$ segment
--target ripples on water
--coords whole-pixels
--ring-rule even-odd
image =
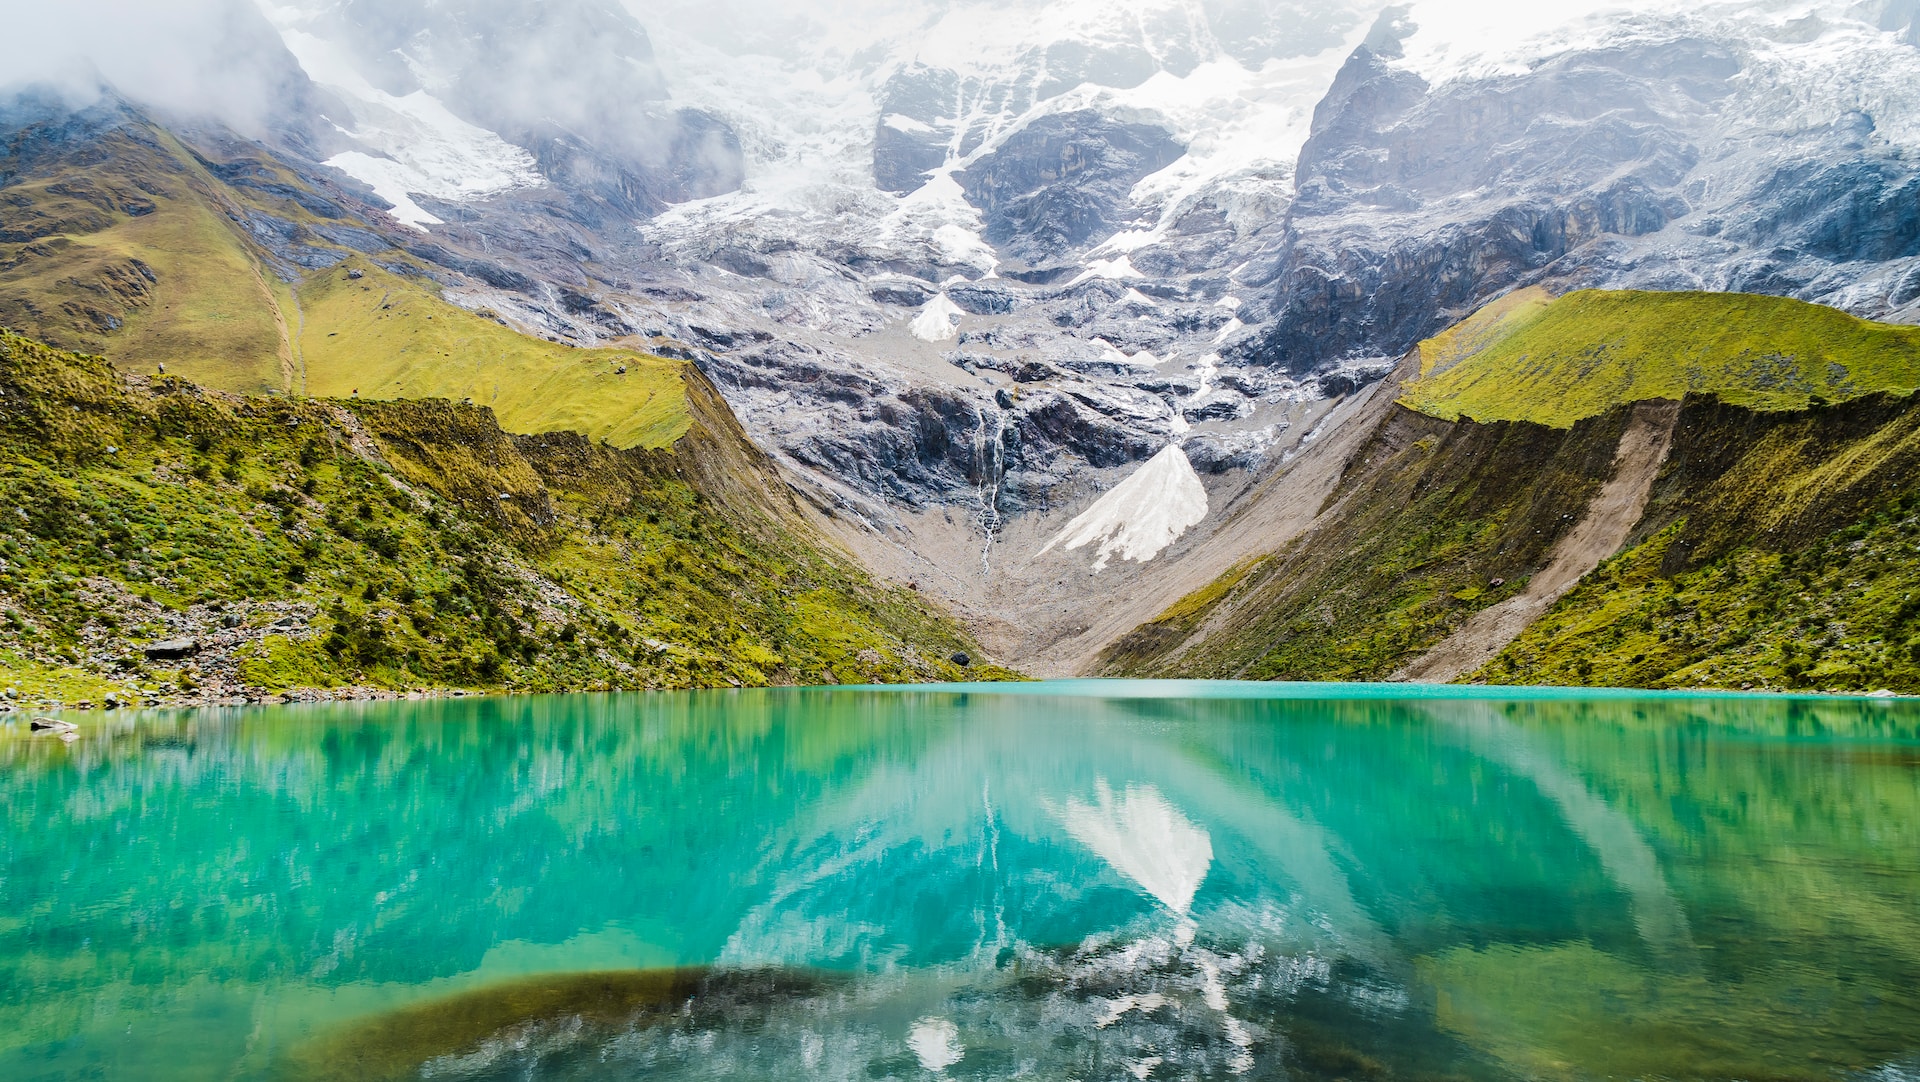
[[[94,719],[72,745],[0,729],[7,832],[0,844],[0,1078],[583,1079],[1769,1078],[1913,1079],[1920,1064],[1920,709],[1907,703],[1559,696],[1518,700],[1397,698],[1376,690],[1069,684],[1016,693],[807,691],[370,705]]]

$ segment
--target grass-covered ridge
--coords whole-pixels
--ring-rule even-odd
[[[697,421],[673,450],[623,449],[573,433],[517,436],[503,432],[488,409],[443,401],[382,402],[215,395],[174,377],[126,380],[102,359],[67,353],[0,331],[0,652],[0,684],[17,684],[25,695],[71,702],[334,688],[564,690],[979,678],[948,656],[979,651],[953,623],[908,591],[877,584],[768,497],[758,504],[735,494],[767,491],[768,478],[749,475],[758,462],[712,394],[713,422]],[[187,662],[145,660],[143,645],[185,635],[201,641],[201,655]]]
[[[498,321],[447,303],[431,280],[394,274],[367,260],[357,259],[307,278],[297,289],[300,317],[297,392],[319,397],[465,400],[490,407],[508,431],[523,433],[575,431],[620,447],[666,447],[680,438],[690,425],[681,362],[622,349],[580,349],[521,334]]]
[[[1386,679],[1450,635],[1475,612],[1516,594],[1574,521],[1567,509],[1581,507],[1605,478],[1629,412],[1621,409],[1564,431],[1533,424],[1455,425],[1398,408],[1363,447],[1320,523],[1275,554],[1241,564],[1110,646],[1099,659],[1103,675],[1315,681]]]
[[[95,110],[44,119],[10,134],[10,174],[0,175],[0,324],[59,347],[108,358],[127,372],[178,374],[205,388],[240,394],[283,393],[341,398],[469,400],[492,408],[504,429],[522,434],[575,431],[620,447],[666,447],[682,436],[691,422],[679,363],[627,348],[578,348],[518,331],[490,313],[468,311],[446,300],[444,285],[461,276],[401,250],[397,227],[355,217],[341,192],[322,193],[262,151],[190,145],[127,111]]]
[[[1421,347],[1421,376],[1404,384],[1401,402],[1413,409],[1445,420],[1526,421],[1562,428],[1632,402],[1706,395],[1756,410],[1793,410],[1880,393],[1906,394],[1920,387],[1920,328],[1871,323],[1827,307],[1783,298],[1746,294],[1678,292],[1579,291],[1552,301],[1535,289],[1506,298]]]
[[[62,124],[15,133],[8,149],[10,170],[0,181],[5,210],[0,222],[0,322],[65,348],[168,366],[204,384],[247,394],[285,388],[293,359],[279,299],[285,288],[262,265],[234,219],[239,214],[223,183],[171,135],[155,126],[119,122],[92,132],[83,145],[63,146],[74,135]]]
[[[1474,678],[1495,683],[1546,683],[1595,686],[1716,687],[1920,693],[1920,477],[1920,410],[1910,398],[1877,397],[1800,414],[1758,413],[1707,401],[1686,407],[1679,436],[1635,543],[1591,574]]]

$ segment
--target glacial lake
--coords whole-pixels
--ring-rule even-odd
[[[1920,705],[1903,702],[1318,686],[1068,683],[1003,688],[853,689],[459,700],[86,717],[78,741],[29,736],[20,714],[0,726],[0,1079],[1078,1079],[1908,1079],[1920,1077]]]

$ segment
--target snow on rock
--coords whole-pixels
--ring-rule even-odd
[[[928,342],[940,342],[956,338],[959,322],[963,312],[946,294],[942,293],[935,296],[925,304],[911,322],[910,329],[914,336]]]
[[[1122,255],[1111,260],[1094,259],[1087,262],[1086,270],[1069,283],[1069,287],[1094,279],[1126,280],[1133,279],[1142,279],[1147,277],[1135,268],[1129,256]]]
[[[922,188],[900,199],[896,210],[879,223],[876,233],[883,244],[901,247],[920,241],[929,241],[942,258],[952,264],[975,267],[984,272],[997,268],[999,261],[996,251],[980,237],[984,225],[981,214],[967,199],[961,186],[948,169],[933,175]]]
[[[416,229],[442,222],[414,200],[416,194],[453,202],[474,200],[516,189],[539,187],[545,183],[531,154],[487,130],[457,117],[437,98],[423,90],[399,96],[372,86],[337,45],[298,28],[300,13],[289,10],[272,11],[285,43],[312,80],[338,93],[353,109],[352,130],[338,124],[342,133],[366,149],[341,153],[324,162],[366,184],[393,207],[392,218]]]
[[[932,126],[911,117],[896,113],[884,118],[882,122],[888,128],[907,133],[925,133],[935,131]]]
[[[1096,573],[1103,571],[1114,556],[1140,563],[1148,562],[1205,519],[1209,509],[1207,492],[1182,448],[1172,444],[1075,518],[1038,555],[1044,555],[1058,546],[1070,551],[1098,543],[1097,558],[1092,569]]]

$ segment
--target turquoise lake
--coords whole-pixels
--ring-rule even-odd
[[[29,735],[20,714],[0,725],[0,1079],[1294,1079],[1920,1079],[1920,705],[1905,702],[1317,686],[1070,683],[1006,688],[852,689],[486,699],[83,717],[78,741]]]

